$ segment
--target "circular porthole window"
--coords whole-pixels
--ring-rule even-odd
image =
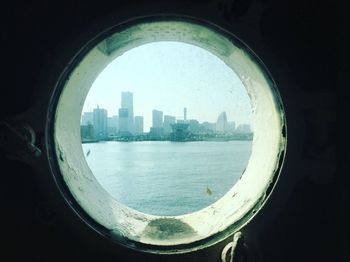
[[[253,132],[251,127],[252,113],[248,94],[241,80],[223,61],[205,49],[185,43],[172,41],[162,41],[145,44],[131,49],[111,62],[100,74],[94,82],[86,98],[82,114],[81,131],[82,145],[86,161],[97,180],[117,201],[143,213],[161,216],[177,216],[192,213],[211,205],[227,193],[239,179],[247,165],[251,153]]]
[[[158,19],[143,18],[110,28],[88,43],[74,59],[62,76],[53,96],[47,131],[48,143],[54,146],[49,153],[56,180],[61,191],[72,207],[84,220],[101,233],[128,247],[151,252],[184,252],[211,245],[234,233],[250,221],[266,200],[277,180],[286,147],[285,124],[281,101],[273,81],[259,59],[240,40],[212,24],[187,18],[164,18]]]

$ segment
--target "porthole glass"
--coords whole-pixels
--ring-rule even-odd
[[[93,83],[84,104],[81,126],[81,137],[85,158],[92,172],[100,184],[120,203],[144,213],[162,216],[174,216],[192,213],[209,206],[226,194],[239,179],[247,166],[251,151],[253,134],[251,127],[251,107],[248,94],[242,82],[232,69],[216,56],[203,48],[180,42],[163,41],[150,43],[131,49],[111,62],[101,73]]]
[[[232,35],[210,23],[193,19],[176,17],[160,18],[153,17],[133,20],[110,28],[90,41],[73,60],[62,75],[52,102],[52,108],[47,131],[55,150],[49,152],[54,175],[65,198],[83,219],[98,231],[119,243],[129,247],[150,252],[183,252],[211,245],[234,233],[247,223],[260,210],[276,182],[286,145],[286,139],[281,132],[285,128],[283,108],[274,82],[262,63],[249,48]],[[150,80],[145,80],[153,68],[146,68],[147,63],[136,62],[152,57],[166,58],[166,53],[163,48],[173,48],[174,59],[163,59],[163,64],[158,65],[158,75]],[[199,129],[206,121],[209,126],[215,124],[211,133],[190,130],[190,120],[197,120]],[[176,211],[175,206],[186,202],[186,197],[196,205],[203,199],[210,200],[197,206]],[[246,132],[231,132],[227,130],[231,121],[237,121]],[[112,73],[111,94],[102,90],[111,82],[103,79],[110,69]],[[187,183],[194,187],[184,190],[174,199],[178,189]],[[171,123],[168,135],[164,130],[165,114]],[[178,73],[167,69],[173,61],[178,63]],[[239,162],[241,167],[233,166],[225,170],[225,165]],[[109,96],[99,99],[95,89]],[[113,115],[119,117],[116,126],[113,132]],[[196,189],[195,184],[199,174],[203,180]],[[102,179],[116,175],[120,176],[115,181]],[[162,202],[163,208],[154,209],[156,201]],[[162,192],[169,202],[155,194]],[[173,72],[178,77],[176,82],[170,77]],[[248,143],[244,150],[240,151],[241,143]],[[186,196],[188,190],[199,196]],[[118,82],[124,77],[130,81],[126,83]],[[128,202],[128,198],[137,197],[135,202]],[[139,70],[143,69],[147,73],[141,77]],[[163,79],[168,79],[170,87],[164,84]],[[170,175],[168,171],[173,171],[172,178],[160,175]],[[143,176],[154,176],[147,182]],[[119,70],[112,70],[114,66],[120,65]],[[244,161],[235,159],[245,155]],[[218,195],[218,187],[225,185]],[[87,120],[90,111],[93,120]],[[213,179],[207,179],[206,175],[213,175]],[[193,73],[202,70],[203,75]],[[233,180],[233,175],[235,167],[237,172]],[[103,104],[110,99],[112,104]],[[180,82],[191,79],[191,83]],[[207,147],[199,149],[195,145]],[[108,120],[111,134],[108,133]],[[120,63],[125,57],[126,63]],[[147,200],[152,203],[147,207]]]

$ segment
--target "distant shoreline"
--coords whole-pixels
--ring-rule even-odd
[[[139,142],[158,141],[162,142],[166,141],[171,142],[183,142],[181,143],[188,142],[218,142],[239,141],[253,141],[252,137],[243,137],[229,138],[219,137],[221,138],[217,138],[197,139],[186,139],[180,140],[160,139],[145,139],[125,138],[121,138],[94,140],[82,140],[82,144],[90,143],[107,142]]]

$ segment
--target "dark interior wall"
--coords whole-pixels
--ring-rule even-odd
[[[336,85],[336,77],[342,66],[336,59],[336,22],[330,16],[335,12],[336,2],[306,1],[299,0],[293,1],[261,0],[262,14],[259,23],[265,46],[284,67],[303,94],[299,101],[304,104],[303,111],[305,126],[302,131],[305,136],[302,153],[304,161],[301,165],[305,174],[295,187],[287,202],[273,220],[273,227],[266,228],[260,246],[263,261],[347,261],[349,242],[346,209],[346,202],[349,198],[347,186],[337,163],[336,145],[338,132],[336,117],[337,94]],[[1,86],[0,110],[2,118],[8,118],[29,109],[36,98],[35,90],[41,75],[60,53],[64,44],[95,20],[129,4],[128,1],[107,1],[89,2],[80,0],[62,1],[22,1],[16,0],[11,7],[2,8],[2,56],[3,80]],[[102,247],[92,241],[91,232],[77,236],[73,225],[63,219],[64,214],[58,214],[48,201],[39,184],[37,176],[30,166],[8,158],[5,151],[0,151],[2,170],[1,174],[2,238],[6,246],[2,247],[14,261],[107,261],[123,261],[122,254],[127,250],[121,249],[118,255],[109,253],[106,247]],[[232,8],[223,8],[228,1],[218,1],[218,9],[229,23],[238,23],[244,21],[244,16],[252,1],[233,1]],[[202,5],[209,1],[178,1],[168,2],[184,9]],[[152,1],[130,1],[134,6]]]

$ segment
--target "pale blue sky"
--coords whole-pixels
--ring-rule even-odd
[[[134,100],[134,115],[144,115],[144,130],[148,133],[152,120],[152,109],[162,110],[164,115],[171,115],[183,120],[183,108],[187,106],[187,118],[201,121],[216,122],[218,115],[225,110],[229,121],[234,121],[238,124],[246,123],[251,124],[251,108],[249,98],[243,85],[235,73],[213,54],[199,47],[179,42],[153,42],[130,50],[117,58],[106,67],[94,82],[85,101],[83,112],[90,111],[98,105],[108,110],[108,116],[117,115],[121,102],[121,92],[126,91],[133,92]]]

